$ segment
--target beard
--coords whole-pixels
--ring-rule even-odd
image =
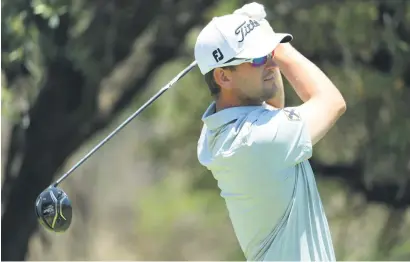
[[[263,97],[264,101],[272,98],[277,94],[278,89],[276,85],[274,84],[268,87],[266,87],[263,89],[264,91]]]
[[[266,88],[267,87],[263,86],[259,88],[257,92],[245,93],[244,91],[240,90],[239,89],[238,96],[239,100],[240,100],[242,105],[260,105],[265,101],[271,98],[276,94],[278,88],[274,87]]]
[[[262,80],[268,75],[266,73],[261,80],[260,86],[256,86],[252,88],[247,88],[245,89],[239,88],[236,90],[236,94],[239,99],[243,105],[260,105],[264,102],[268,100],[273,99],[276,95],[281,96],[283,92],[280,91],[283,90],[283,83],[281,75],[279,69],[272,70],[274,76],[273,80],[267,81]]]

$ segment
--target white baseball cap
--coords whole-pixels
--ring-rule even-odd
[[[232,60],[233,58],[248,59],[259,58],[265,56],[270,53],[281,43],[290,42],[293,38],[292,34],[279,33],[275,33],[266,19],[255,19],[243,14],[237,14],[232,14],[226,15],[219,17],[214,17],[203,29],[198,36],[195,46],[194,54],[200,70],[203,75],[215,68],[227,66],[236,64]]]

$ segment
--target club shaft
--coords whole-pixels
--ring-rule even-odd
[[[98,144],[69,170],[58,179],[52,186],[56,187],[64,180],[74,171],[102,146],[108,141],[117,133],[130,122],[159,97],[176,83],[180,79],[196,66],[197,62],[194,60],[191,64],[182,71],[167,84],[163,87],[152,97],[143,105],[136,111],[130,116],[120,125]]]

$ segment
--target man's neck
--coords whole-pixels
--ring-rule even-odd
[[[263,101],[227,101],[223,99],[222,100],[221,97],[219,99],[215,100],[216,106],[216,112],[229,108],[233,107],[248,106],[259,106],[263,104]]]

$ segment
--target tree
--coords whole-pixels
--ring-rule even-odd
[[[180,55],[181,48],[190,30],[215,14],[227,13],[247,1],[219,1],[216,9],[212,8],[215,0],[88,1],[7,0],[2,2],[2,12],[7,15],[2,21],[2,65],[4,77],[2,99],[9,114],[15,117],[4,170],[2,193],[3,204],[2,237],[3,260],[23,260],[27,250],[27,243],[37,226],[33,210],[35,197],[50,183],[69,155],[81,145],[108,125],[144,88],[147,82],[158,67]],[[293,44],[328,73],[341,89],[348,101],[348,112],[328,136],[315,149],[312,164],[318,175],[318,180],[325,178],[336,178],[347,184],[350,190],[362,193],[369,202],[378,202],[390,207],[389,222],[383,230],[379,250],[387,257],[397,237],[391,227],[402,222],[404,210],[410,203],[408,165],[410,149],[408,137],[409,123],[410,64],[408,59],[410,50],[409,1],[361,1],[279,0],[275,1],[263,1],[270,13],[271,22],[275,30],[292,32],[295,37]],[[181,122],[180,132],[164,135],[158,143],[171,137],[174,144],[184,144],[197,130]],[[153,153],[160,155],[168,167],[170,148],[152,146]],[[185,159],[190,172],[196,168],[195,154],[189,150]],[[194,185],[195,189],[212,186],[209,176],[204,176]],[[177,104],[175,114],[185,113],[186,119],[191,119],[194,103],[191,110],[182,110]],[[297,103],[297,99],[290,94],[287,102]],[[195,91],[189,90],[186,95],[193,96]]]
[[[302,52],[333,77],[347,99],[348,109],[339,126],[341,133],[333,132],[316,150],[313,164],[319,175],[341,179],[350,185],[352,189],[364,193],[369,201],[380,202],[392,207],[401,209],[410,206],[410,184],[408,167],[410,144],[407,131],[410,126],[408,119],[410,86],[409,78],[410,66],[408,58],[410,50],[410,37],[409,16],[410,6],[408,1],[381,1],[377,3],[365,1],[336,1],[332,3],[326,3],[322,1],[300,1],[294,6],[285,1],[265,2],[271,12],[272,21],[278,30],[287,30],[296,35],[294,43]],[[343,159],[342,154],[335,153],[337,161],[329,165],[324,163],[324,154],[334,150],[329,142],[333,140],[345,141],[345,146],[350,146],[346,139],[357,135],[355,130],[360,124],[366,129],[366,136],[357,144],[361,146],[347,153],[355,155],[349,160]],[[290,101],[295,102],[294,96]]]
[[[4,175],[2,194],[4,213],[2,219],[2,260],[24,260],[28,247],[28,240],[37,227],[33,206],[37,195],[52,182],[53,177],[69,155],[85,141],[91,137],[113,120],[119,112],[132,102],[133,97],[143,90],[146,82],[157,67],[177,56],[188,32],[194,26],[202,22],[202,12],[213,4],[214,0],[158,1],[61,1],[22,0],[18,1],[2,1],[2,8],[6,18],[2,20],[2,49],[6,56],[1,62],[8,83],[6,92],[15,92],[17,97],[24,97],[24,93],[18,93],[22,80],[30,95],[25,102],[27,106],[18,112],[20,115],[13,126]],[[125,63],[129,66],[125,71],[120,69]]]

